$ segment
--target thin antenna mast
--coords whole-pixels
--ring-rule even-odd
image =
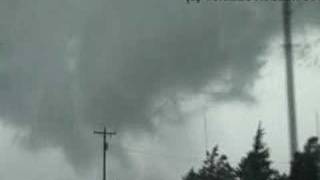
[[[316,111],[315,115],[315,119],[316,123],[315,121],[316,125],[316,135],[319,139],[320,132],[319,131],[319,115],[317,111]]]
[[[207,132],[208,134],[207,129],[207,119],[206,110],[204,113],[204,137],[205,149],[205,153],[207,153],[208,149],[208,137]]]

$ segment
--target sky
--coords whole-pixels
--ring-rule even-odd
[[[43,180],[101,179],[102,151],[102,138],[93,134],[93,130],[100,130],[105,126],[110,130],[117,131],[117,135],[109,139],[110,147],[107,156],[108,179],[170,180],[179,179],[192,167],[198,168],[203,161],[205,150],[218,144],[222,152],[227,154],[234,166],[249,149],[259,121],[266,130],[265,140],[270,147],[274,166],[284,172],[288,171],[289,154],[283,46],[281,7],[281,2],[205,2],[198,4],[188,4],[184,1],[161,0],[114,1],[90,0],[40,0],[0,0],[0,130],[1,134],[0,157],[0,179],[7,180],[24,179]],[[316,113],[320,108],[318,104],[320,83],[318,78],[320,74],[318,16],[319,5],[314,2],[298,3],[293,6],[294,61],[295,74],[299,146],[301,148],[308,137],[316,134]]]

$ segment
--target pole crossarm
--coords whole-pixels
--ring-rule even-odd
[[[104,135],[103,134],[110,135],[113,136],[111,135],[116,135],[116,132],[112,132],[98,131],[94,131],[94,134],[100,134]]]
[[[110,138],[112,135],[116,135],[116,132],[112,131],[112,132],[107,131],[105,126],[103,130],[104,131],[94,131],[94,134],[99,134],[106,135],[110,135]]]

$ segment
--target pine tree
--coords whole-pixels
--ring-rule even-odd
[[[242,159],[240,163],[237,171],[238,177],[242,180],[273,180],[279,178],[280,178],[280,176],[278,172],[270,167],[271,163],[269,159],[269,150],[266,146],[262,141],[262,140],[264,133],[262,127],[261,129],[261,124],[259,124],[256,134],[254,138],[254,141],[252,149],[247,155],[246,157]]]
[[[211,153],[207,152],[207,156],[205,161],[204,162],[204,166],[200,169],[199,173],[199,177],[203,180],[231,180],[235,179],[235,172],[234,170],[228,162],[227,157],[226,155],[219,155],[218,150],[218,146],[215,146],[212,151]]]
[[[199,177],[199,175],[195,172],[193,168],[192,167],[185,177],[183,177],[183,180],[200,180]]]
[[[318,138],[316,137],[312,137],[310,138],[309,138],[304,148],[304,152],[297,152],[291,165],[291,169],[290,178],[292,180],[318,180],[319,172],[319,165],[320,161],[319,157],[320,153],[320,146],[318,143]]]
[[[217,146],[215,146],[212,151],[211,153],[207,152],[203,167],[201,167],[197,174],[192,168],[188,173],[183,179],[184,180],[235,180],[236,175],[234,170],[228,162],[227,156],[222,154],[223,155],[219,155]]]

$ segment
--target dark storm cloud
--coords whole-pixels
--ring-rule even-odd
[[[25,128],[29,133],[25,138],[28,147],[36,149],[49,146],[61,147],[66,154],[69,161],[77,167],[81,167],[92,158],[88,133],[102,121],[121,132],[132,133],[148,133],[157,128],[151,122],[156,103],[159,99],[182,94],[193,94],[198,93],[211,82],[226,82],[229,88],[226,92],[215,92],[218,99],[252,99],[248,91],[258,76],[259,70],[264,63],[256,58],[263,50],[266,41],[281,26],[280,11],[280,3],[222,3],[187,5],[184,1],[154,0],[122,1],[106,1],[94,0],[89,2],[82,0],[36,0],[24,1],[2,0],[0,4],[1,35],[0,102],[1,114],[6,124]]]

